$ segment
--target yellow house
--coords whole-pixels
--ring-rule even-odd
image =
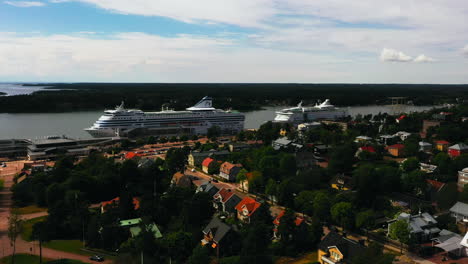
[[[352,177],[342,174],[338,174],[330,181],[331,188],[342,191],[346,191],[352,189]]]
[[[440,140],[435,142],[436,144],[436,149],[442,152],[443,152],[447,151],[448,148],[450,143],[448,141],[442,140]]]
[[[280,131],[280,135],[283,137],[287,135],[287,131],[285,129],[281,129]]]
[[[318,248],[318,262],[322,264],[330,264],[347,263],[351,260],[356,256],[362,254],[365,249],[364,245],[358,242],[344,237],[335,232],[331,231],[319,244]]]

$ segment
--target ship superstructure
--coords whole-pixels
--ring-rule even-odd
[[[232,134],[237,133],[243,130],[245,117],[242,113],[217,109],[212,106],[212,98],[206,96],[195,105],[186,109],[185,111],[175,111],[168,108],[164,108],[158,112],[146,112],[136,109],[125,109],[123,102],[113,110],[105,110],[103,115],[94,123],[92,127],[84,129],[94,137],[127,136],[131,134],[148,134],[162,136],[189,134],[202,135],[206,134],[210,127],[215,126],[220,127],[222,134]]]
[[[301,123],[310,121],[321,120],[333,120],[337,119],[342,118],[348,115],[347,110],[338,108],[331,104],[329,99],[326,99],[323,103],[317,104],[311,107],[304,107],[301,102],[295,107],[283,109],[276,112],[276,116],[273,122],[297,123]]]

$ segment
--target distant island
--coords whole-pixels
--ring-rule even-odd
[[[415,105],[430,105],[448,103],[454,103],[458,100],[468,100],[468,85],[437,85],[415,84],[255,84],[206,84],[202,83],[192,84],[138,83],[56,83],[54,84],[47,84],[47,88],[29,95],[21,95],[4,97],[0,97],[0,113],[64,112],[102,110],[106,108],[112,108],[124,100],[127,107],[145,110],[159,110],[163,104],[175,109],[180,110],[192,105],[203,96],[208,95],[214,98],[215,107],[225,109],[231,108],[242,111],[258,110],[265,106],[295,105],[301,101],[306,105],[312,105],[321,100],[330,99],[332,103],[338,106],[377,105],[383,105],[391,103],[388,98],[394,96],[404,96]],[[29,86],[44,86],[44,84],[25,84]]]

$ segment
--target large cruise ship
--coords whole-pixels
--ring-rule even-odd
[[[304,107],[301,102],[295,107],[280,110],[276,112],[276,116],[273,122],[299,123],[318,120],[333,120],[337,119],[342,118],[348,115],[347,111],[343,109],[339,109],[331,104],[329,99],[326,99],[323,103],[314,105],[313,107]]]
[[[245,116],[241,113],[233,111],[227,111],[216,109],[212,106],[212,97],[205,97],[194,106],[189,108],[184,111],[176,111],[166,108],[158,112],[146,112],[136,109],[125,109],[123,103],[114,110],[105,110],[103,115],[89,128],[83,129],[94,137],[107,137],[137,135],[162,135],[166,136],[171,135],[192,134],[201,135],[206,134],[209,128],[213,126],[218,126],[223,134],[233,134],[242,131],[244,127]]]

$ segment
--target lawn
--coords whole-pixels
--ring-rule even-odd
[[[90,254],[81,250],[84,247],[82,242],[79,240],[53,240],[48,242],[44,243],[44,247],[45,247],[57,250],[83,255],[88,255]]]
[[[15,257],[15,264],[30,264],[39,263],[39,256],[32,255],[26,254],[17,254]],[[45,258],[43,258],[43,263],[48,264],[84,264],[86,263],[80,261],[74,260],[64,259],[56,260],[52,260]],[[0,264],[10,264],[11,262],[11,256],[10,256],[0,259]]]
[[[39,263],[39,257],[37,256],[26,254],[16,254],[15,259],[15,264],[26,264]],[[3,264],[10,264],[11,262],[11,256],[10,256],[0,259],[0,263]],[[43,260],[47,261],[48,259],[43,258]]]
[[[15,208],[16,212],[21,215],[27,214],[31,214],[40,212],[44,212],[47,211],[47,208],[44,208],[38,207],[34,205],[30,205],[25,207]]]
[[[42,217],[35,218],[22,222],[21,238],[26,241],[31,241],[31,237],[33,225],[38,222],[44,221],[46,219],[46,215]]]
[[[314,252],[303,255],[296,258],[285,257],[281,257],[274,263],[277,264],[306,264],[313,263],[317,261],[317,251],[314,251]]]

